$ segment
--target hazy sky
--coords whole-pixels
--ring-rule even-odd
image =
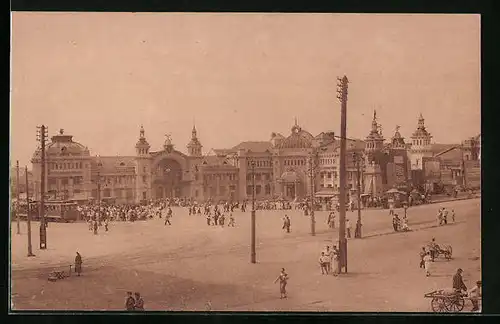
[[[408,139],[416,128],[418,115],[422,113],[435,142],[456,143],[480,132],[480,15],[239,14],[85,13],[33,13],[17,12],[12,14],[11,151],[11,161],[19,160],[22,166],[27,165],[36,146],[36,126],[45,123],[52,137],[61,127],[77,141],[89,147],[93,155],[134,155],[140,124],[144,125],[151,150],[161,149],[166,133],[171,133],[176,148],[185,153],[194,120],[205,152],[213,148],[227,148],[246,140],[268,140],[272,131],[288,135],[296,115],[300,125],[314,135],[327,130],[340,131],[340,105],[336,97],[336,77],[346,74],[350,80],[348,103],[348,137],[364,138],[368,133],[375,108],[386,138],[393,136],[395,125],[401,125],[401,134]]]

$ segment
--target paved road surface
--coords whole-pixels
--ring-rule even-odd
[[[348,274],[338,277],[321,275],[317,262],[318,254],[325,245],[337,239],[337,232],[326,227],[327,212],[317,213],[317,236],[311,237],[309,219],[297,211],[286,211],[292,219],[292,233],[287,234],[280,230],[282,211],[257,211],[257,264],[249,264],[250,218],[248,213],[235,213],[237,228],[207,226],[204,216],[188,216],[186,210],[176,209],[171,227],[164,226],[161,219],[132,223],[113,223],[108,233],[102,232],[96,236],[88,230],[86,224],[50,224],[48,235],[48,250],[38,251],[38,237],[33,235],[35,258],[26,258],[26,235],[12,235],[12,289],[14,309],[122,310],[126,291],[141,291],[148,310],[205,310],[209,302],[212,310],[301,311],[429,311],[430,300],[423,299],[423,293],[451,285],[451,276],[458,266],[465,270],[464,278],[469,285],[480,278],[480,199],[474,199],[414,207],[408,210],[409,224],[416,231],[409,233],[391,233],[391,218],[382,210],[370,210],[363,213],[364,240],[349,240]],[[439,261],[434,264],[433,276],[427,278],[418,266],[418,251],[433,236],[440,242],[454,245],[454,258],[451,262]],[[72,263],[77,249],[84,257],[84,277],[71,277],[54,283],[46,281],[50,270]],[[457,223],[445,226],[435,227],[436,210],[442,206],[455,208]],[[290,273],[289,299],[280,300],[278,285],[273,283],[282,266]],[[355,212],[348,214],[354,226],[356,216]],[[33,224],[34,233],[38,234],[38,224]]]

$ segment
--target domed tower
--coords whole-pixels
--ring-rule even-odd
[[[190,156],[196,156],[198,157],[202,155],[202,146],[198,138],[197,137],[197,131],[195,127],[195,125],[193,125],[191,141],[189,142],[187,146],[188,150]]]
[[[420,114],[416,131],[411,136],[412,143],[410,151],[411,166],[412,170],[422,170],[423,166],[422,159],[426,157],[432,157],[431,140],[432,136],[426,129],[425,125],[425,121],[421,113]]]
[[[136,202],[139,203],[140,201],[150,199],[151,195],[151,182],[150,161],[150,157],[149,152],[150,146],[145,137],[144,127],[141,124],[140,131],[140,135],[138,141],[135,146],[136,148],[136,154],[137,156],[135,160],[136,164],[136,181],[135,192]]]
[[[376,111],[374,111],[371,130],[365,141],[365,151],[367,158],[371,161],[375,155],[375,153],[379,152],[383,149],[383,145],[384,139],[380,131],[380,126],[377,122]]]

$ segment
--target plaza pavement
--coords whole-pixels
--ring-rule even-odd
[[[348,245],[348,273],[338,277],[321,275],[317,260],[325,245],[337,240],[337,231],[328,229],[326,225],[327,212],[317,212],[317,236],[311,236],[309,218],[298,211],[257,211],[257,264],[249,263],[250,213],[234,212],[237,226],[233,228],[207,226],[204,216],[188,216],[186,209],[175,209],[171,228],[163,225],[163,220],[156,219],[132,223],[111,223],[109,232],[100,231],[99,235],[93,235],[84,223],[70,224],[50,224],[48,230],[48,250],[38,251],[38,223],[33,224],[33,250],[37,257],[26,258],[26,231],[24,222],[21,235],[15,235],[15,223],[12,233],[12,293],[13,309],[76,310],[122,310],[126,291],[139,291],[144,297],[146,310],[174,310],[205,311],[210,304],[211,310],[254,311],[394,311],[430,312],[430,300],[422,298],[425,293],[439,288],[450,287],[452,275],[459,266],[465,270],[464,279],[468,286],[480,278],[480,199],[471,199],[413,207],[408,210],[409,224],[415,231],[408,233],[393,233],[388,210],[368,210],[363,212],[363,239],[350,239]],[[441,244],[452,244],[454,259],[450,261],[439,260],[433,264],[432,276],[427,278],[419,266],[418,252],[433,236]],[[57,282],[48,282],[47,277],[51,269],[61,268],[73,262],[76,250],[83,255],[84,271],[82,278],[73,276]],[[273,283],[281,267],[285,267],[290,276],[288,299],[280,300],[278,285]],[[455,209],[457,223],[436,227],[436,211],[442,206]],[[286,213],[292,218],[292,233],[286,234],[281,229],[281,216]],[[347,213],[354,227],[357,213]]]

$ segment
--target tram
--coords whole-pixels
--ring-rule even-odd
[[[67,223],[72,222],[79,220],[79,213],[77,209],[78,204],[74,202],[70,201],[48,201],[44,203],[46,212],[45,213],[45,219],[50,222],[63,222]],[[35,201],[31,201],[29,204],[29,209],[32,221],[40,221],[39,212],[39,202]],[[28,205],[24,202],[17,202],[18,210],[13,212],[17,212],[21,220],[27,220],[27,215]]]

